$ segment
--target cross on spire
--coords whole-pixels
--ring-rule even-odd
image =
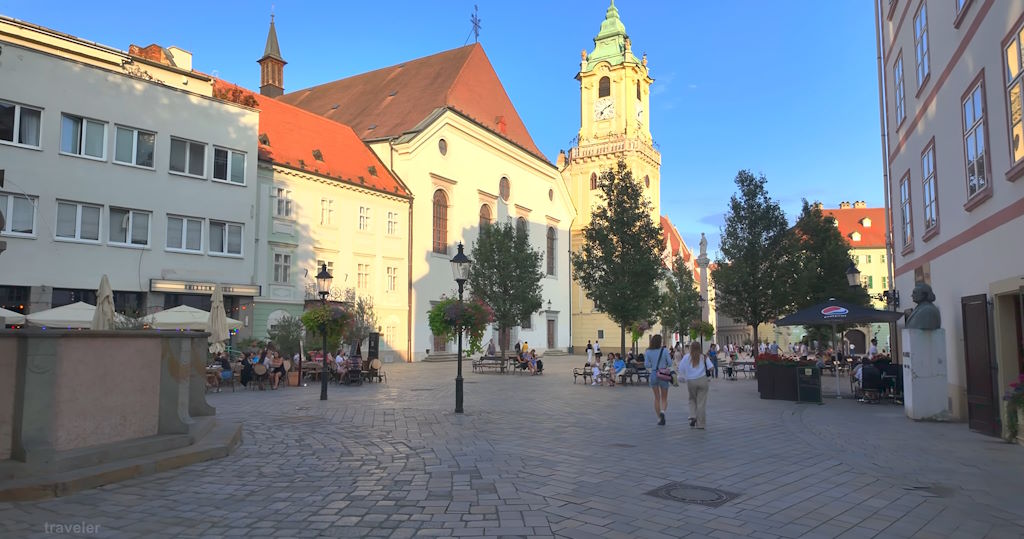
[[[472,25],[472,33],[473,33],[475,42],[479,43],[479,35],[481,27],[481,20],[478,16],[478,6],[474,4],[474,11],[472,15],[470,20]]]

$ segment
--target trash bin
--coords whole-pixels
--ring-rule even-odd
[[[574,353],[574,347],[573,345],[569,345],[567,351],[569,355],[573,355]]]
[[[797,394],[797,402],[822,403],[822,392],[821,371],[819,367],[815,366],[798,366]]]

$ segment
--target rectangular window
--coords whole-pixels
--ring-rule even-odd
[[[205,152],[206,144],[189,141],[172,137],[169,166],[170,171],[182,174],[205,178]]]
[[[240,224],[216,221],[211,220],[209,226],[209,252],[215,254],[242,255],[242,225]]]
[[[867,288],[869,289],[873,289],[873,276],[868,276],[867,279]]]
[[[105,159],[105,123],[67,114],[62,114],[61,153],[91,157],[99,159]]]
[[[396,343],[396,338],[397,330],[396,326],[392,325],[385,326],[384,337],[384,341],[387,346],[391,349]]]
[[[17,194],[5,193],[0,193],[0,210],[6,218],[0,233],[7,235],[35,235],[35,209],[36,199]]]
[[[316,266],[312,274],[315,276],[325,264],[329,273],[333,276],[335,275],[333,261],[327,261],[318,259],[316,262]]]
[[[894,102],[896,123],[897,129],[902,122],[905,116],[905,98],[903,76],[903,69],[902,54],[900,53],[895,62],[893,69]]]
[[[388,212],[387,229],[387,235],[393,235],[397,234],[398,222],[398,216],[397,212]]]
[[[149,246],[149,233],[150,213],[146,212],[112,207],[109,211],[108,241],[113,244],[140,246]]]
[[[985,138],[985,112],[983,102],[983,86],[980,82],[966,94],[963,103],[963,122],[965,153],[966,181],[968,200],[980,192],[988,185]]]
[[[245,184],[245,154],[240,152],[214,147],[214,161],[213,178],[216,180],[226,181],[232,183],[241,184]]]
[[[167,249],[194,252],[202,252],[202,237],[203,221],[199,219],[175,216],[168,216],[167,225]]]
[[[398,267],[388,267],[386,270],[387,275],[386,292],[395,292],[397,286]]]
[[[357,264],[357,288],[363,290],[369,289],[370,269],[370,264]]]
[[[520,326],[523,329],[532,329],[532,315],[528,315],[521,321]]]
[[[290,199],[290,191],[283,188],[276,188],[276,195],[275,216],[290,218],[292,215],[292,202]]]
[[[58,201],[56,231],[56,237],[60,238],[99,242],[100,219],[102,207],[94,205]]]
[[[888,277],[885,276],[881,277],[881,285],[883,289],[888,290],[887,282],[887,278]]]
[[[900,196],[902,243],[903,247],[907,247],[912,244],[913,235],[911,213],[911,200],[909,182],[910,184],[910,177],[907,173],[900,182]]]
[[[328,199],[321,199],[321,225],[332,225],[333,221],[334,205],[334,200]]]
[[[1009,116],[1011,164],[1016,164],[1024,160],[1024,126],[1022,126],[1022,92],[1024,92],[1024,81],[1022,75],[1024,64],[1021,46],[1024,41],[1024,25],[1016,30],[1015,35],[1007,45],[1005,51],[1007,91]]]
[[[285,284],[290,283],[291,259],[291,254],[275,253],[274,256],[274,283]]]
[[[866,256],[865,254],[866,263],[870,264],[872,261],[872,255],[868,254]]]
[[[936,186],[934,144],[931,144],[922,156],[921,167],[922,171],[923,193],[923,207],[924,231],[932,230],[937,224],[936,197]]]
[[[116,126],[114,162],[136,165],[142,167],[153,168],[154,162],[155,133],[125,127]]]
[[[9,102],[0,101],[0,141],[39,148],[40,144],[41,110]]]
[[[928,38],[926,3],[922,2],[919,9],[914,19],[915,45],[916,69],[918,89],[924,84],[929,74],[929,61]]]
[[[884,264],[886,261],[886,255],[882,254],[881,256],[880,254],[880,262]]]
[[[359,209],[359,213],[358,228],[360,230],[366,231],[370,229],[371,210],[369,207],[362,207],[362,205]]]

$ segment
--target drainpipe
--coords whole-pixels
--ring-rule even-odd
[[[409,192],[408,201],[409,207],[408,214],[407,237],[407,352],[406,361],[412,363],[414,358],[413,353],[413,326],[412,322],[413,308],[413,221],[414,214],[413,211],[413,196]],[[392,174],[396,174],[394,167],[394,136],[388,140],[389,148],[389,169]]]
[[[895,260],[893,238],[893,227],[890,176],[890,170],[888,158],[889,150],[889,144],[887,126],[887,111],[885,95],[885,70],[883,21],[881,0],[876,0],[875,4],[876,34],[876,57],[879,103],[879,114],[884,194],[885,238],[887,257],[886,266],[889,284],[888,289],[896,290],[894,279],[894,268]],[[897,363],[901,363],[898,329],[897,322],[890,322],[890,335],[891,355]]]

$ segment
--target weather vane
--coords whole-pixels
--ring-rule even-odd
[[[478,15],[478,9],[477,5],[474,5],[474,11],[472,15],[470,20],[472,25],[472,34],[473,32],[475,42],[479,43],[479,35],[481,27],[481,21]]]

